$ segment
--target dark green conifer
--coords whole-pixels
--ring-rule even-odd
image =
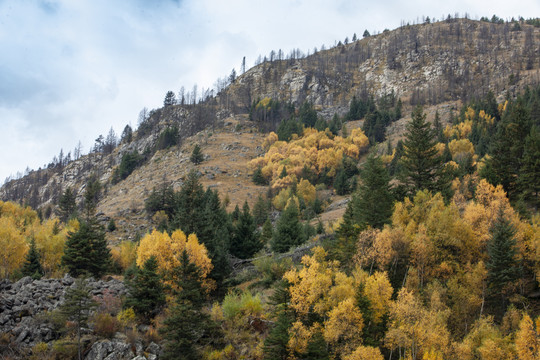
[[[65,319],[75,323],[77,333],[78,359],[82,360],[81,333],[81,329],[87,327],[87,322],[92,311],[97,307],[97,303],[93,299],[90,292],[90,289],[85,279],[79,277],[72,286],[66,289],[64,298],[64,302],[60,305],[59,310],[60,314],[65,317]]]
[[[489,259],[486,265],[488,272],[488,283],[493,294],[502,294],[506,287],[518,278],[518,264],[516,258],[516,241],[514,237],[516,231],[508,219],[506,219],[502,209],[500,209],[498,216],[491,230],[491,238],[488,243],[487,247]]]
[[[60,197],[59,201],[58,206],[57,214],[61,221],[65,223],[71,218],[75,216],[77,210],[76,203],[76,199],[75,195],[69,186]]]
[[[199,145],[197,144],[195,144],[192,153],[190,157],[190,161],[193,163],[197,165],[203,162],[204,158],[204,154],[203,154]]]
[[[126,280],[126,284],[129,291],[125,301],[124,307],[133,309],[136,314],[141,315],[144,319],[148,320],[154,317],[161,307],[165,305],[165,298],[164,289],[160,277],[157,273],[158,263],[156,258],[152,256],[144,262],[142,267],[136,269],[133,278]]]
[[[32,239],[30,244],[30,248],[27,254],[26,253],[26,258],[22,268],[21,272],[23,276],[30,276],[35,279],[40,279],[44,274],[44,272],[40,262],[40,256],[36,248],[35,241],[36,240]]]
[[[164,346],[163,359],[167,360],[174,359],[197,360],[202,358],[201,348],[205,343],[209,336],[213,328],[209,315],[203,312],[204,297],[201,280],[200,270],[196,265],[190,262],[186,250],[180,256],[180,265],[174,269],[172,279],[176,283],[179,290],[174,293],[174,305],[170,308],[169,315],[164,322],[164,326],[160,329],[160,333],[164,336]]]
[[[111,260],[110,254],[105,237],[105,233],[102,226],[98,224],[95,219],[81,220],[79,229],[68,234],[64,250],[64,254],[61,259],[62,265],[66,267],[69,273],[74,277],[91,275],[97,278],[101,277],[109,268]]]
[[[448,196],[449,180],[444,171],[444,163],[442,157],[438,154],[437,143],[434,132],[431,127],[430,123],[426,121],[426,116],[423,112],[422,107],[417,106],[412,114],[412,121],[407,125],[406,137],[404,143],[404,151],[401,161],[402,169],[401,180],[407,187],[407,194],[410,196],[414,195],[417,191],[426,189],[432,192],[442,192],[444,196]]]
[[[288,251],[291,247],[300,245],[304,242],[303,231],[299,218],[298,208],[295,202],[291,201],[289,205],[285,208],[277,222],[275,231],[272,238],[271,247],[274,252],[282,253]]]
[[[243,206],[242,212],[240,214],[238,220],[234,226],[234,230],[232,235],[230,251],[232,255],[242,259],[250,258],[251,257],[262,248],[262,244],[260,240],[256,225],[250,211],[249,205],[246,200]]]

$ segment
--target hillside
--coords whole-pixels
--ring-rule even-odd
[[[450,115],[456,112],[464,101],[493,92],[500,101],[526,86],[540,82],[540,29],[523,23],[517,31],[514,23],[498,24],[461,19],[450,19],[444,22],[407,26],[325,50],[303,57],[294,53],[280,61],[280,52],[265,62],[250,69],[217,95],[195,106],[174,106],[153,110],[142,128],[137,129],[134,142],[120,144],[110,155],[94,152],[68,164],[32,171],[22,178],[7,182],[0,190],[0,199],[21,202],[42,210],[44,214],[50,215],[60,195],[68,186],[73,187],[80,201],[87,178],[96,173],[105,187],[105,193],[99,208],[105,217],[124,216],[129,211],[136,215],[138,224],[142,219],[142,196],[165,181],[178,184],[190,166],[184,167],[194,142],[204,141],[205,146],[217,146],[208,153],[216,152],[209,161],[221,164],[219,146],[230,147],[228,156],[237,153],[234,142],[226,138],[210,137],[211,129],[226,129],[224,122],[234,122],[232,114],[253,132],[249,135],[243,132],[234,135],[246,150],[227,164],[239,163],[229,169],[219,169],[212,180],[210,165],[206,164],[201,167],[210,174],[204,178],[205,185],[220,186],[222,176],[234,178],[235,172],[241,172],[244,182],[237,181],[238,189],[234,190],[234,181],[225,188],[233,204],[242,203],[245,196],[236,197],[242,188],[250,188],[246,171],[240,163],[256,155],[262,138],[254,127],[266,130],[276,129],[278,120],[250,123],[246,115],[254,101],[267,97],[299,105],[306,100],[313,103],[321,116],[330,119],[334,113],[344,115],[353,96],[364,98],[370,95],[376,97],[392,93],[403,102],[403,117],[388,128],[387,137],[395,144],[403,132],[413,105],[423,104],[431,120],[436,109],[440,109],[442,121],[449,121]],[[114,186],[110,184],[113,169],[119,165],[123,154],[137,149],[140,154],[154,147],[164,129],[175,125],[179,127],[178,142],[183,146],[154,154],[149,162],[126,180]]]
[[[295,51],[284,59],[281,51],[223,86],[215,97],[208,95],[195,104],[187,104],[168,91],[162,108],[141,112],[137,130],[126,126],[119,141],[114,134],[98,138],[90,154],[67,161],[63,154],[48,166],[8,182],[0,189],[0,207],[0,249],[0,291],[0,354],[16,358],[71,358],[76,355],[75,334],[83,334],[78,346],[88,360],[109,358],[134,359],[176,358],[180,353],[195,359],[255,359],[259,360],[324,359],[360,360],[407,359],[538,359],[540,349],[540,263],[540,23],[475,21],[449,18],[444,22],[407,26],[303,56]],[[82,310],[71,303],[77,297],[87,302],[88,324],[70,319]]]

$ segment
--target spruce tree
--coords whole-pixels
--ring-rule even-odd
[[[75,216],[77,208],[76,205],[76,199],[75,195],[69,186],[60,197],[59,200],[57,214],[61,221],[65,223],[71,218]]]
[[[539,195],[540,197],[540,133],[536,127],[533,127],[528,137],[526,138],[522,163],[520,171],[520,175],[518,179],[518,183],[521,191],[525,197],[525,199],[533,205],[537,210],[540,203]]]
[[[234,227],[231,242],[230,251],[232,255],[242,259],[246,259],[251,257],[263,247],[259,235],[257,231],[257,227],[251,214],[249,206],[246,200],[243,206],[243,208]]]
[[[274,252],[282,253],[288,251],[291,247],[299,245],[304,242],[303,229],[299,219],[298,207],[294,201],[291,201],[289,205],[285,208],[277,222],[275,231],[272,238],[271,247]]]
[[[498,216],[491,230],[491,238],[487,245],[489,259],[486,265],[488,272],[488,283],[493,294],[503,294],[504,289],[518,278],[518,264],[515,257],[517,252],[516,247],[516,241],[514,237],[516,231],[508,219],[506,219],[502,209],[500,209]]]
[[[409,196],[414,195],[417,191],[426,189],[433,192],[442,192],[444,196],[448,196],[449,180],[444,171],[444,163],[442,158],[438,153],[436,135],[432,129],[430,123],[426,121],[426,116],[423,112],[422,107],[417,106],[412,114],[412,119],[407,128],[404,143],[404,152],[401,160],[402,170],[400,179],[407,187],[407,193]]]
[[[30,276],[35,279],[40,279],[44,274],[44,272],[40,262],[40,256],[36,248],[35,241],[36,240],[32,239],[30,244],[30,248],[26,256],[25,262],[22,267],[21,272],[23,276]]]
[[[87,284],[86,280],[82,278],[78,278],[72,286],[66,289],[64,301],[59,307],[59,311],[66,319],[75,322],[77,333],[78,355],[78,359],[82,360],[81,337],[81,328],[87,327],[87,322],[92,311],[97,307],[97,303],[93,299],[91,295],[89,286]]]
[[[264,360],[285,360],[289,359],[289,351],[288,349],[289,335],[288,331],[294,319],[291,313],[283,309],[279,314],[277,320],[265,340],[263,350]]]
[[[260,226],[264,224],[268,217],[269,209],[269,202],[263,199],[264,198],[260,195],[259,195],[253,209],[253,215],[256,225]]]
[[[204,158],[204,156],[199,145],[197,144],[195,144],[192,153],[190,157],[190,161],[195,164],[197,165],[203,162]]]
[[[94,218],[87,220],[82,220],[77,231],[69,233],[65,244],[64,253],[61,259],[62,265],[66,267],[71,275],[75,277],[83,275],[90,275],[99,278],[107,271],[110,265],[110,250],[108,249],[103,228]]]
[[[125,280],[128,290],[128,294],[124,306],[127,308],[131,307],[137,315],[141,315],[144,319],[149,320],[155,316],[161,307],[165,305],[165,298],[164,289],[160,277],[157,273],[158,263],[156,258],[153,256],[146,260],[141,268],[137,268],[132,279]]]
[[[394,199],[389,185],[390,177],[380,158],[371,155],[368,158],[361,172],[361,182],[359,186],[358,196],[353,198],[351,202],[352,203],[355,221],[363,227],[367,225],[377,228],[382,228],[383,225],[389,223],[393,210]]]
[[[204,200],[204,190],[199,180],[199,176],[195,171],[191,171],[187,176],[187,178],[178,194],[176,203],[175,216],[173,220],[173,229],[181,229],[185,234],[196,233],[198,237],[199,235],[196,231],[203,226],[202,219],[202,214],[205,205]]]
[[[179,290],[175,292],[174,305],[170,308],[169,315],[164,322],[164,326],[160,330],[164,337],[164,345],[163,360],[176,359],[197,360],[203,358],[200,349],[205,342],[212,329],[212,325],[210,317],[202,311],[204,300],[200,271],[196,265],[190,262],[187,252],[183,251],[179,258],[180,262],[179,266],[173,269],[173,281],[175,281]]]

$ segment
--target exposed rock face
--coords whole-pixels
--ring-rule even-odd
[[[46,311],[51,311],[57,308],[64,300],[64,295],[67,288],[73,285],[74,279],[68,275],[61,279],[51,279],[33,280],[29,277],[25,277],[14,283],[5,280],[0,283],[0,333],[12,334],[16,344],[23,346],[30,346],[39,342],[48,342],[54,339],[56,334],[50,324],[44,323],[37,319],[38,315]],[[101,299],[105,295],[117,298],[126,294],[126,288],[120,280],[111,279],[106,281],[89,279],[89,284],[93,296],[97,299]]]

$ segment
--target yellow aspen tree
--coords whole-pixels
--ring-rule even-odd
[[[539,342],[538,335],[535,329],[534,323],[528,314],[525,314],[519,324],[519,329],[516,334],[515,341],[516,351],[518,356],[520,360],[537,360],[540,358],[539,349]]]
[[[136,263],[140,268],[149,257],[155,256],[158,263],[158,267],[161,272],[165,274],[170,274],[172,269],[180,265],[179,257],[185,249],[190,261],[196,265],[200,269],[203,287],[208,290],[212,289],[216,285],[207,277],[213,267],[206,248],[203,244],[199,244],[196,235],[192,234],[187,237],[181,230],[177,230],[170,236],[165,232],[160,232],[155,230],[145,235],[141,240],[137,249],[137,256]]]
[[[12,272],[21,267],[25,259],[26,252],[28,251],[29,247],[28,243],[25,241],[24,236],[20,233],[16,223],[13,218],[7,217],[0,217],[0,276],[3,278],[7,278],[14,273]]]
[[[385,360],[379,349],[374,347],[368,346],[359,346],[355,351],[348,355],[342,358],[345,360]]]
[[[349,298],[341,302],[328,313],[328,320],[325,321],[323,333],[325,341],[330,344],[335,355],[340,357],[351,352],[360,345],[363,326],[364,326],[362,314],[355,304],[355,299]]]

